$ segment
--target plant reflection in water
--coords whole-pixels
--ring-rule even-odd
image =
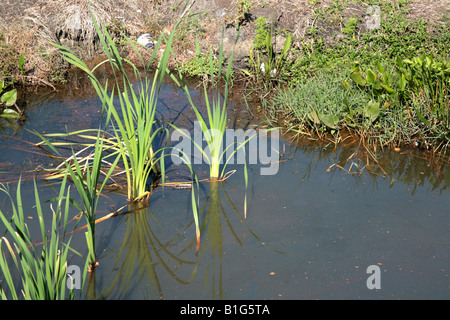
[[[97,295],[95,275],[99,271],[95,270],[88,275],[86,299],[115,299],[126,298],[134,290],[139,289],[146,299],[164,299],[164,288],[160,279],[168,276],[183,285],[190,285],[197,276],[203,276],[204,289],[208,291],[212,299],[223,299],[223,258],[224,254],[223,241],[224,232],[227,228],[239,246],[243,247],[247,231],[260,243],[259,237],[245,225],[245,220],[231,200],[227,193],[226,187],[227,183],[220,181],[213,181],[205,184],[205,188],[209,186],[209,193],[200,209],[201,224],[200,228],[204,239],[201,243],[200,250],[196,251],[197,240],[194,236],[179,248],[180,239],[191,233],[186,230],[192,228],[194,223],[193,219],[173,237],[166,241],[162,241],[162,237],[156,230],[160,224],[151,208],[151,204],[137,203],[129,204],[128,211],[116,215],[125,215],[126,231],[114,261],[112,279]],[[236,230],[243,229],[234,222],[236,217],[229,217],[234,213],[244,228],[244,232]],[[221,197],[227,200],[227,206],[222,202]],[[200,270],[204,271],[204,275],[199,275]]]

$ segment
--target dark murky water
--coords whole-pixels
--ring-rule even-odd
[[[87,290],[91,297],[111,299],[382,299],[450,299],[449,258],[449,192],[450,176],[447,163],[410,150],[384,153],[378,160],[378,166],[368,165],[368,156],[355,146],[291,145],[284,140],[279,143],[283,154],[277,175],[261,176],[259,165],[249,165],[249,187],[245,190],[242,164],[229,166],[237,171],[225,182],[217,184],[202,183],[200,202],[204,207],[200,217],[203,229],[200,250],[196,255],[195,232],[190,204],[191,191],[157,187],[147,209],[129,208],[133,212],[101,222],[96,227],[98,265]],[[100,105],[94,93],[82,88],[54,93],[50,92],[29,96],[26,111],[28,118],[22,127],[3,121],[0,158],[1,182],[15,181],[20,172],[40,167],[48,167],[52,161],[26,141],[39,142],[38,138],[25,129],[42,133],[71,131],[98,127]],[[162,91],[159,118],[167,120],[176,118],[178,125],[189,127],[193,115],[179,90],[167,84]],[[248,112],[237,98],[229,109],[230,121],[239,128],[248,124]],[[124,205],[125,197],[107,193],[97,216],[101,217]],[[371,264],[380,268],[381,289],[368,289],[366,282],[370,275],[366,271]],[[33,204],[32,175],[24,173],[23,197],[30,200],[30,216],[34,215]],[[84,234],[80,232],[74,235],[72,246],[85,254]],[[40,181],[41,200],[50,198],[56,195],[51,186]],[[1,211],[10,211],[9,199],[0,194]],[[180,171],[174,165],[167,174],[176,179]],[[247,192],[248,210],[246,219],[243,212],[245,191]],[[83,261],[74,256],[71,264],[83,266]],[[38,222],[30,219],[31,228]],[[194,98],[201,98],[197,92]]]

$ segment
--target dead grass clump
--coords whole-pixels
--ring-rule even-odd
[[[12,35],[16,35],[18,39],[12,39],[14,48],[20,56],[25,49],[26,53],[26,63],[25,67],[30,73],[28,80],[41,83],[55,83],[64,82],[66,77],[69,66],[66,62],[62,60],[57,50],[51,43],[58,43],[71,49],[78,56],[87,61],[91,60],[101,52],[92,16],[98,21],[111,28],[111,33],[117,36],[122,32],[128,34],[138,34],[142,29],[142,17],[145,0],[99,0],[90,2],[86,0],[38,0],[24,8],[24,19],[20,19],[23,26],[16,26],[8,22],[3,29]],[[18,42],[27,42],[23,46]]]
[[[139,6],[137,2],[133,0],[127,1],[120,1],[100,0],[90,3],[85,0],[72,0],[68,1],[58,0],[54,1],[38,0],[34,6],[26,10],[26,20],[38,28],[38,36],[44,41],[49,42],[56,42],[66,46],[72,49],[83,58],[90,59],[98,52],[98,48],[97,44],[98,40],[92,17],[106,25],[112,25],[114,21],[120,20],[124,22],[127,29],[132,32],[138,28],[139,19],[135,19],[135,15],[139,14]]]

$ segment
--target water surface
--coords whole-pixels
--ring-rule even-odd
[[[376,164],[358,145],[338,146],[314,143],[296,145],[282,139],[279,172],[272,176],[261,176],[260,165],[249,165],[249,185],[245,190],[243,165],[235,164],[228,169],[237,171],[225,182],[216,184],[202,183],[200,193],[202,233],[200,251],[196,252],[195,233],[190,203],[190,190],[157,187],[147,208],[132,207],[122,210],[124,214],[99,223],[96,227],[98,266],[85,293],[90,298],[121,299],[413,299],[449,299],[449,175],[448,162],[413,150],[390,151],[380,154]],[[29,131],[44,133],[71,131],[98,127],[100,116],[100,104],[93,92],[83,87],[30,95],[25,98],[27,120],[22,124],[4,123],[2,128],[0,160],[1,182],[10,182],[10,189],[15,189],[18,173],[24,175],[23,194],[30,212],[29,225],[37,228],[33,207],[32,174],[25,171],[58,164],[29,143],[40,140]],[[194,117],[182,92],[169,84],[164,84],[157,116],[164,121],[175,121],[178,125],[191,128]],[[247,128],[252,117],[239,96],[229,105],[230,127]],[[101,201],[98,217],[103,216],[126,204],[125,197],[108,193]],[[370,275],[366,271],[370,265],[379,266],[381,273],[381,289],[368,289],[366,281]],[[39,180],[41,199],[49,199],[55,196],[55,186]],[[178,180],[186,177],[186,169],[173,165],[168,170],[169,179]],[[71,244],[82,253],[86,253],[83,232],[77,232]],[[1,211],[10,212],[9,198],[0,193]],[[199,176],[206,175],[206,166],[196,166]],[[70,264],[82,266],[83,262],[74,255]],[[201,94],[193,88],[194,99],[201,102]],[[246,192],[248,209],[244,217],[244,196]]]

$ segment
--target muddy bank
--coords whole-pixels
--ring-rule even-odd
[[[156,39],[162,33],[169,33],[179,17],[187,10],[185,3],[177,0],[152,1],[144,0],[99,0],[90,8],[85,0],[56,1],[40,0],[24,0],[19,2],[12,0],[5,0],[0,2],[0,56],[3,60],[0,64],[2,70],[0,77],[32,85],[49,85],[66,81],[69,65],[60,58],[57,51],[49,42],[61,44],[71,49],[79,56],[88,61],[96,58],[100,53],[98,40],[90,14],[103,22],[119,44],[123,44],[123,54],[127,55],[129,51],[121,36],[122,31],[134,40],[144,33],[149,33]],[[218,47],[223,38],[226,54],[232,51],[237,34],[237,27],[241,28],[239,39],[235,47],[235,67],[240,68],[245,66],[257,29],[255,21],[258,17],[264,17],[279,31],[289,31],[294,37],[294,48],[310,38],[309,30],[316,28],[325,42],[339,41],[344,35],[343,30],[344,22],[347,18],[356,17],[358,21],[358,32],[362,33],[374,26],[367,23],[378,19],[368,4],[331,0],[325,1],[253,0],[196,0],[190,2],[188,9],[197,16],[198,25],[185,13],[186,23],[180,29],[175,41],[174,52],[180,65],[187,62],[195,55],[195,35],[198,35],[202,48]],[[400,1],[399,8],[403,6],[411,19],[426,18],[437,24],[442,23],[448,8],[448,0],[426,1]],[[335,11],[340,18],[333,22],[320,20],[320,12],[326,9],[329,13]],[[17,59],[25,53],[24,70],[18,70]]]

